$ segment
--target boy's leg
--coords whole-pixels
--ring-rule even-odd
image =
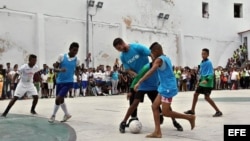
[[[38,95],[33,95],[33,100],[31,110],[30,112],[33,114],[37,114],[35,110],[36,104],[37,106],[38,99]]]
[[[152,92],[147,92],[148,96],[150,99],[152,103],[153,103],[156,98],[158,94],[158,91],[150,91]],[[183,131],[183,129],[181,125],[177,122],[175,118],[171,118],[173,123],[174,127],[176,127],[178,131]],[[160,119],[160,124],[162,124],[164,120],[162,113],[162,110],[160,106],[159,105]],[[170,109],[171,110],[172,110],[171,106]]]
[[[195,126],[195,116],[193,115],[182,114],[174,111],[171,111],[170,108],[172,100],[172,98],[169,98],[161,97],[162,107],[163,115],[167,117],[175,118],[179,118],[188,120],[189,121],[191,126],[191,131]]]
[[[188,114],[194,115],[195,113],[195,108],[198,100],[199,94],[201,90],[201,87],[198,87],[193,96],[193,98],[191,110],[186,111],[183,113]]]
[[[131,95],[129,99],[129,104],[132,105],[133,103],[136,92],[132,89],[131,90]],[[132,113],[131,116],[132,120],[134,118],[137,118],[137,106]]]
[[[14,104],[15,104],[16,100],[20,97],[14,96],[9,103],[4,112],[1,116],[6,117],[8,113],[11,108]]]
[[[160,125],[160,120],[159,116],[160,116],[159,108],[161,104],[161,97],[159,94],[155,99],[152,105],[153,116],[154,118],[155,128],[154,132],[146,136],[148,138],[161,138],[162,136]]]
[[[205,100],[214,108],[216,112],[214,116],[213,114],[214,117],[222,116],[222,113],[216,105],[214,101],[210,98],[210,94],[206,94],[205,96]]]
[[[132,91],[132,94],[130,98],[133,96],[133,101],[129,101],[133,103],[129,105],[131,106],[129,107],[125,116],[123,120],[120,124],[120,125],[119,129],[121,133],[125,133],[125,127],[129,127],[130,122],[134,120],[138,120],[139,119],[135,116],[134,118],[133,115],[135,112],[135,111],[137,108],[140,102],[142,102],[144,97],[145,92],[139,91],[135,94],[135,90],[133,93]],[[128,120],[129,116],[132,116],[128,123],[129,124],[126,124],[127,120]]]

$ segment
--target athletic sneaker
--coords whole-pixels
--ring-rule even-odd
[[[52,116],[51,117],[48,121],[48,122],[53,123],[54,123],[55,119],[55,116],[54,115]]]
[[[183,129],[181,125],[176,121],[173,122],[174,127],[176,127],[178,131],[183,131]]]
[[[37,114],[35,110],[31,110],[31,112],[30,110],[31,114],[34,114],[32,115]]]
[[[123,121],[123,122],[120,123],[120,125],[119,129],[120,133],[125,133],[126,124],[127,123]]]
[[[129,127],[129,124],[134,120],[140,120],[136,117],[132,117],[131,120],[130,118],[128,124],[126,124],[126,127]]]
[[[64,115],[63,120],[60,122],[65,122],[73,116],[69,115]]]
[[[223,115],[222,112],[218,111],[212,116],[215,117],[219,117]]]
[[[163,115],[160,115],[160,124],[163,124],[164,119]]]

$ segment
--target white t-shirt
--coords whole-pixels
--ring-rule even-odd
[[[237,75],[238,77],[239,73],[235,71],[233,71],[231,75],[231,80],[237,80]]]
[[[41,75],[42,81],[43,83],[47,83],[48,78],[48,74],[46,74],[42,73]]]
[[[20,75],[20,82],[24,84],[32,84],[33,86],[33,77],[36,72],[40,70],[39,69],[37,65],[35,65],[31,68],[28,64],[26,64],[22,65],[18,70],[18,74]]]
[[[75,74],[73,77],[74,83],[78,82],[77,81],[77,76]]]
[[[9,72],[9,74],[11,77],[12,80],[14,76],[14,75],[19,72],[17,71],[12,70],[12,71]],[[18,78],[13,82],[16,83],[18,82]],[[20,77],[20,76],[19,75],[19,77]]]
[[[111,81],[111,75],[110,77],[111,71],[105,71],[105,81]]]
[[[88,76],[87,73],[82,73],[82,81],[87,81],[88,80]]]

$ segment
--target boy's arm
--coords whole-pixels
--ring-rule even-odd
[[[137,83],[134,87],[135,92],[136,91],[141,83],[147,79],[157,70],[160,65],[161,67],[162,61],[160,58],[156,58],[158,59],[155,59],[151,68]]]

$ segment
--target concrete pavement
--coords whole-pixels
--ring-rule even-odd
[[[213,140],[218,141],[223,141],[223,128],[224,124],[250,124],[250,111],[249,107],[250,103],[250,90],[224,90],[220,91],[213,91],[211,96],[223,113],[223,117],[211,117],[215,112],[211,106],[203,99],[203,95],[200,95],[196,110],[196,126],[194,130],[190,130],[190,126],[188,121],[180,119],[177,119],[179,123],[183,126],[184,130],[183,132],[177,131],[173,126],[170,118],[165,117],[163,125],[161,126],[163,135],[162,139],[151,139],[145,138],[146,135],[154,130],[154,126],[153,117],[151,109],[151,104],[148,98],[146,96],[144,102],[139,105],[138,116],[143,126],[142,130],[140,134],[131,134],[127,128],[125,134],[121,134],[119,131],[119,125],[128,107],[128,102],[126,99],[126,95],[104,96],[93,96],[85,97],[67,98],[66,101],[69,111],[72,115],[72,118],[66,123],[76,131],[77,141],[125,141],[134,140],[139,141],[164,140],[175,141],[179,140],[188,141],[209,141]],[[180,92],[173,100],[172,106],[173,110],[184,113],[183,112],[191,108],[193,92]],[[49,99],[39,99],[36,111],[37,111],[40,117],[49,118],[52,112],[54,104],[54,98]],[[28,99],[29,100],[21,100],[17,101],[10,111],[11,114],[17,114],[30,115],[29,112],[32,100]],[[10,100],[0,101],[0,113],[2,113]],[[63,113],[61,109],[59,109],[56,120],[60,121],[63,117]],[[45,125],[51,126],[48,122],[44,122]],[[58,122],[57,124],[62,124]]]

